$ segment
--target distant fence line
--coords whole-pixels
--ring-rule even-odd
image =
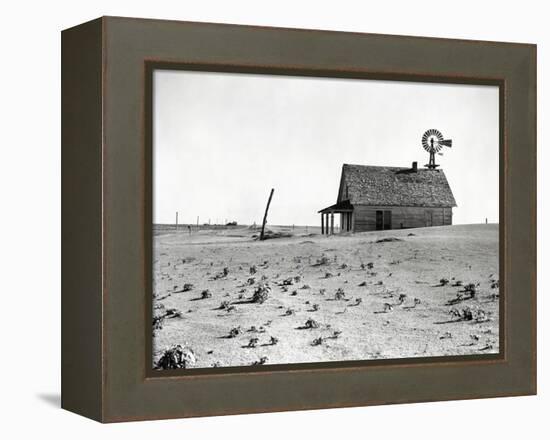
[[[208,230],[231,229],[236,229],[240,228],[247,227],[247,225],[233,225],[211,224],[200,225],[192,224],[153,224],[153,229],[161,231],[170,231],[178,230],[187,231],[190,229],[194,231],[203,230]]]
[[[217,230],[236,229],[249,228],[252,230],[257,230],[261,229],[261,225],[255,224],[250,225],[244,224],[231,225],[217,224],[202,224],[198,225],[196,224],[153,224],[153,229],[157,231],[175,231],[176,229],[179,231],[188,231]],[[309,228],[314,230],[319,228],[317,226],[307,225],[272,225],[268,224],[266,228],[275,228],[287,230],[293,230],[298,227],[302,229]]]

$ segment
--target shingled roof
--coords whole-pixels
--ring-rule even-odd
[[[452,207],[457,206],[453,195],[443,170],[426,169],[418,168],[416,172],[408,168],[343,164],[338,202],[349,200],[353,205],[358,204],[384,206],[414,206],[437,207]]]

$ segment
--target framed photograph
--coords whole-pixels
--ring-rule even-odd
[[[62,217],[62,407],[104,422],[536,394],[536,49],[535,45],[105,17],[62,32]]]

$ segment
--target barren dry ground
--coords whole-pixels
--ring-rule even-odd
[[[463,225],[327,236],[297,228],[290,237],[272,239],[260,242],[253,239],[254,230],[247,227],[214,231],[156,231],[154,239],[154,285],[153,316],[158,318],[154,332],[153,353],[155,364],[166,349],[177,344],[191,348],[197,361],[187,367],[240,366],[258,363],[275,364],[499,353],[498,225]],[[264,303],[249,302],[258,288],[269,293]],[[475,295],[464,290],[468,283],[475,285]],[[395,241],[377,241],[385,238],[399,239]]]

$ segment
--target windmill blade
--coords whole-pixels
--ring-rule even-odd
[[[452,147],[452,140],[450,139],[446,140],[443,140],[438,143],[441,145],[442,145],[446,146],[450,148]]]
[[[441,152],[437,153],[438,155],[443,156],[443,153],[439,153]]]

